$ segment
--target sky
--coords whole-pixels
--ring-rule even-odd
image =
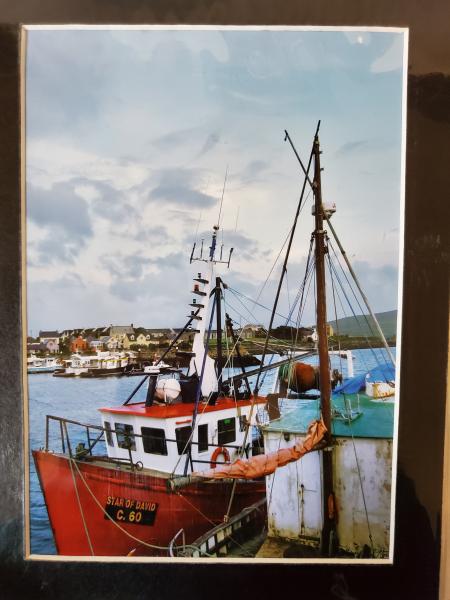
[[[270,307],[280,270],[280,260],[273,266],[291,227],[303,181],[300,167],[283,133],[287,129],[301,157],[307,162],[317,121],[321,120],[320,133],[323,201],[337,203],[333,223],[376,313],[397,308],[401,174],[403,34],[399,32],[199,29],[189,30],[32,30],[28,32],[26,75],[27,332],[37,335],[40,330],[132,324],[147,327],[180,327],[186,322],[192,279],[200,263],[188,264],[193,241],[209,243],[210,231],[218,219],[222,195],[220,244],[234,248],[230,269],[222,268],[219,273],[230,286]],[[301,282],[313,224],[310,193],[300,217],[278,311],[285,316]],[[268,322],[269,312],[246,302],[246,309],[233,293],[228,294],[230,315],[238,322]],[[302,326],[314,322],[312,302],[304,311]]]

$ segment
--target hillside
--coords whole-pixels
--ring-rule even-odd
[[[371,326],[373,333],[370,330],[367,322],[365,316],[361,315],[357,315],[357,320],[353,317],[346,317],[337,320],[337,326],[335,321],[330,321],[336,335],[338,330],[340,335],[359,336],[370,336],[377,335],[375,326],[371,317],[367,315],[366,316]],[[386,338],[391,338],[396,335],[397,319],[397,310],[385,311],[387,312],[376,313],[376,317]]]

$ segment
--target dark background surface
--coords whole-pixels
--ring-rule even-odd
[[[440,519],[441,515],[444,420],[448,332],[449,212],[450,168],[450,51],[449,42],[450,2],[405,0],[394,2],[304,0],[296,2],[200,0],[156,1],[57,0],[25,1],[15,4],[0,0],[0,291],[0,330],[3,340],[0,367],[0,598],[164,599],[177,597],[226,599],[241,597],[279,598],[293,594],[299,597],[312,593],[316,599],[409,599],[432,600],[438,596]],[[394,566],[204,564],[200,565],[42,562],[24,560],[23,502],[23,442],[21,315],[21,242],[19,68],[19,23],[147,23],[309,25],[369,25],[410,27],[408,94],[406,216],[399,452]]]

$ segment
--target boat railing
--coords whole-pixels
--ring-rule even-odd
[[[236,515],[215,526],[207,532],[190,544],[186,545],[184,538],[184,532],[182,528],[174,537],[169,546],[169,555],[181,557],[221,557],[233,555],[233,550],[239,548],[242,553],[234,554],[243,556],[248,555],[253,556],[253,554],[245,552],[245,543],[261,535],[261,528],[265,525],[266,506],[266,498],[262,498]],[[182,544],[177,546],[176,541],[181,536]]]
[[[132,447],[135,438],[152,438],[153,436],[146,434],[145,436],[136,432],[128,433],[111,428],[107,429],[101,426],[83,423],[78,421],[52,415],[46,415],[45,451],[50,451],[50,430],[51,422],[59,423],[59,440],[61,444],[62,454],[68,454],[72,459],[87,460],[91,458],[97,460],[106,460],[111,463],[128,465],[132,470],[140,470],[144,467],[142,462],[133,460]],[[119,435],[124,438],[120,447],[128,451],[128,457],[111,457],[104,454],[94,454],[93,451],[99,442],[106,442],[106,437],[109,433]],[[85,441],[80,441],[78,436],[76,448],[71,441],[67,425],[73,425],[82,429]],[[232,449],[241,451],[242,445],[228,443],[216,444],[208,441],[208,447]],[[224,463],[210,459],[203,459],[190,457],[190,463],[217,465]],[[186,454],[187,443],[177,439],[165,438],[165,443],[174,443],[179,447],[181,443],[185,444],[182,454]],[[247,459],[252,448],[249,442],[244,449],[244,454]],[[200,446],[199,442],[190,441],[190,446]],[[155,441],[161,439],[154,436]],[[258,454],[258,448],[254,449]]]

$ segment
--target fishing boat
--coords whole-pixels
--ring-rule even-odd
[[[195,243],[189,262],[201,261],[207,272],[196,272],[193,283],[191,309],[187,322],[157,363],[153,364],[122,406],[101,408],[101,425],[86,424],[47,414],[46,443],[44,448],[32,451],[58,554],[66,555],[168,555],[173,540],[182,529],[187,544],[211,528],[256,503],[259,507],[265,496],[265,483],[262,478],[237,482],[197,481],[176,490],[173,480],[183,479],[193,471],[213,468],[222,463],[227,463],[242,455],[249,456],[261,449],[252,441],[251,428],[255,423],[255,406],[265,403],[266,399],[251,393],[243,368],[241,375],[247,386],[222,382],[221,357],[222,313],[220,305],[223,281],[214,275],[217,264],[229,265],[232,249],[227,262],[216,257],[217,225],[213,229],[209,254],[194,257]],[[164,364],[165,355],[174,348],[185,331],[194,334],[187,373]],[[218,335],[218,360],[216,364],[207,351],[214,314],[216,318]],[[145,401],[137,402],[132,400],[145,382],[147,386]],[[59,434],[58,449],[51,442],[55,429]],[[102,443],[106,448],[106,454],[96,452]],[[258,515],[264,516],[263,508],[258,508]],[[79,367],[88,370],[90,366],[85,363]],[[226,327],[233,329],[228,319]]]
[[[391,553],[391,506],[395,378],[395,362],[387,342],[330,221],[337,208],[322,201],[319,131],[320,121],[313,142],[308,167],[304,166],[287,132],[286,137],[290,142],[305,175],[304,184],[297,211],[298,216],[302,203],[305,186],[309,184],[314,195],[313,214],[314,224],[307,266],[312,265],[310,276],[315,285],[315,304],[318,357],[312,364],[292,361],[278,370],[278,385],[271,396],[271,410],[267,419],[261,412],[259,422],[264,441],[265,455],[221,466],[213,471],[198,473],[199,477],[220,479],[234,477],[265,476],[267,492],[267,536],[256,555],[261,558],[388,558]],[[329,351],[327,333],[326,271],[335,272],[335,264],[331,263],[332,248],[327,229],[333,234],[355,285],[380,335],[383,350],[373,354],[379,364],[354,375],[352,351]],[[184,555],[198,556],[204,542],[203,538],[184,551]],[[344,357],[347,364],[347,376],[343,378],[344,369],[332,369],[332,359],[341,361]],[[302,304],[308,275],[304,276],[299,312],[303,312]],[[311,182],[309,171],[314,160],[314,175]],[[337,290],[332,283],[331,288],[334,300]],[[296,229],[294,220],[290,242]]]

